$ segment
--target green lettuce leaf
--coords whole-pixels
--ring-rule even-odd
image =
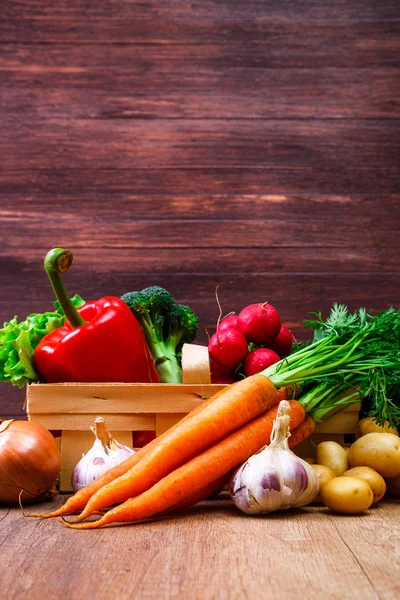
[[[65,316],[58,302],[54,302],[55,312],[37,313],[30,314],[24,321],[19,322],[16,315],[10,322],[5,322],[3,327],[0,331],[0,381],[7,381],[21,388],[25,385],[41,379],[35,369],[33,359],[34,350],[43,337],[52,331],[62,326],[65,322]],[[71,299],[76,309],[86,303],[78,294]]]

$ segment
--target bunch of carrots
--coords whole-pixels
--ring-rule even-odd
[[[293,395],[293,388],[282,388],[277,391],[273,383],[264,375],[256,375],[226,387],[198,406],[175,425],[140,450],[68,499],[60,509],[51,513],[36,516],[44,518],[71,515],[78,515],[64,525],[78,529],[91,529],[122,522],[134,522],[164,513],[188,507],[218,492],[228,482],[233,471],[240,465],[269,442],[279,402]],[[298,401],[293,399],[291,403],[291,434],[288,445],[293,448],[314,432],[314,422]],[[101,514],[97,521],[85,521],[89,516]]]

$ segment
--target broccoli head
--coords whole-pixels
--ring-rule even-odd
[[[180,355],[183,344],[192,342],[196,338],[198,331],[198,319],[194,312],[187,306],[177,304],[171,294],[163,288],[158,286],[152,286],[142,290],[124,294],[121,298],[129,307],[141,326],[160,377],[162,383],[180,383],[182,379],[180,360]]]

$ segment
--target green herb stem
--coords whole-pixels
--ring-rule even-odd
[[[367,396],[371,402],[371,413],[375,416],[378,423],[388,420],[391,426],[396,426],[400,419],[400,403],[397,398],[400,394],[400,311],[391,308],[374,316],[369,315],[364,308],[350,314],[344,305],[334,305],[327,319],[323,321],[319,313],[316,321],[306,323],[315,329],[314,342],[294,352],[286,358],[265,370],[261,373],[270,378],[277,388],[285,385],[298,384],[304,392],[300,397],[300,401],[316,420],[324,420],[339,411]],[[353,393],[342,396],[348,388],[355,389]]]
[[[62,248],[54,248],[47,253],[44,262],[44,267],[47,274],[56,297],[60,304],[64,313],[73,329],[86,324],[86,322],[79,314],[68,295],[61,277],[61,273],[67,271],[71,266],[73,257],[72,253]]]

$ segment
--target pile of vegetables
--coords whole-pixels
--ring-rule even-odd
[[[393,484],[400,475],[400,449],[397,431],[400,419],[400,312],[392,307],[373,316],[363,308],[350,313],[345,305],[334,304],[326,320],[317,312],[304,325],[314,333],[312,341],[296,343],[293,335],[282,323],[278,311],[267,302],[247,306],[237,315],[231,314],[220,323],[208,343],[213,381],[231,383],[183,418],[180,422],[136,452],[117,444],[100,418],[93,429],[96,439],[92,450],[76,465],[74,481],[76,492],[59,510],[41,517],[76,515],[67,526],[83,529],[100,527],[118,522],[132,522],[195,504],[229,483],[232,500],[242,511],[255,514],[323,501],[327,507],[344,512],[340,497],[349,499],[354,492],[360,502],[348,510],[354,513],[364,510],[383,495],[376,475]],[[177,303],[169,292],[157,285],[125,294],[120,298],[109,296],[85,303],[79,296],[69,298],[60,275],[71,267],[72,253],[59,247],[46,254],[45,269],[57,299],[54,312],[32,315],[19,324],[17,316],[0,330],[0,378],[21,387],[29,382],[100,381],[181,383],[181,345],[194,341],[198,332],[198,318],[189,307]],[[329,455],[331,447],[321,445],[317,452],[318,463],[311,467],[288,450],[311,435],[316,424],[361,400],[373,426],[386,426],[385,433],[368,432],[353,444],[348,454],[342,448]],[[43,473],[38,471],[36,455],[17,457],[30,467],[17,478],[12,460],[8,460],[9,480],[3,472],[3,501],[36,500],[53,489],[60,453],[50,433],[43,430],[43,451],[53,457],[44,462]],[[11,422],[0,427],[1,435],[16,432],[2,448],[14,446],[18,428]],[[101,514],[97,522],[86,519]],[[379,436],[378,445],[369,436]],[[369,460],[367,450],[374,447]]]
[[[181,382],[180,353],[183,343],[194,340],[198,330],[198,319],[189,307],[177,304],[171,294],[158,286],[125,295],[124,299],[109,295],[87,303],[79,295],[69,298],[61,276],[72,266],[73,254],[62,248],[54,248],[48,252],[44,260],[44,268],[56,297],[55,310],[41,314],[35,313],[20,322],[16,316],[0,329],[0,380],[22,387],[33,382],[142,382],[146,383]],[[43,498],[54,485],[60,465],[60,459],[58,447],[51,433],[35,424],[9,421],[1,426],[0,447],[5,458],[1,465],[0,503],[14,503],[20,500],[31,501]],[[102,456],[95,456],[92,463],[89,455],[76,467],[74,481],[76,489],[104,471],[104,465],[110,467],[132,453],[131,449],[120,447],[117,441],[107,437],[100,423],[95,423],[97,443],[94,452],[102,448]],[[43,465],[37,465],[36,446],[30,439],[38,435]],[[22,431],[32,447],[31,457],[21,441]],[[20,451],[13,450],[14,440],[20,444]],[[19,460],[23,466],[17,474],[15,466]]]
[[[264,417],[271,424],[271,417],[276,418],[271,408],[277,401],[276,389],[284,389],[290,396],[291,386],[310,386],[326,392],[318,398],[313,392],[313,402],[307,401],[311,392],[292,401],[292,418],[301,411],[303,415],[302,426],[308,428],[307,435],[313,431],[313,418],[304,419],[304,413],[326,417],[328,412],[334,414],[364,396],[368,396],[372,413],[377,423],[387,421],[391,427],[398,423],[400,411],[399,402],[390,395],[396,391],[400,369],[400,313],[392,308],[373,317],[362,309],[352,314],[343,305],[335,305],[326,321],[321,318],[309,323],[316,332],[315,339],[258,374],[243,379],[229,386],[203,404],[197,415],[191,414],[163,437],[156,439],[121,465],[87,488],[90,498],[80,496],[63,507],[62,513],[82,511],[76,521],[81,521],[108,505],[119,504],[94,523],[82,523],[74,527],[93,528],[119,521],[134,521],[171,509],[182,502],[193,503],[203,497],[210,485],[214,484],[248,459],[266,443]],[[351,388],[355,391],[342,397],[342,391]]]
[[[374,342],[376,347],[381,332],[374,317],[362,319],[362,328],[354,327],[356,320],[345,311],[335,307],[318,338],[314,342],[299,349],[261,374],[248,377],[222,390],[203,404],[174,427],[89,485],[67,502],[58,514],[82,511],[76,521],[81,521],[107,506],[117,504],[115,508],[108,512],[97,523],[84,523],[78,526],[93,528],[117,521],[137,520],[181,506],[195,503],[226,482],[234,469],[247,460],[264,445],[268,444],[280,394],[291,394],[291,385],[301,385],[311,379],[315,385],[321,385],[319,378],[326,384],[330,377],[346,377],[349,365],[365,378],[369,371],[378,368],[382,372],[390,372],[393,360],[393,342],[390,359],[381,352],[373,363],[366,361],[364,355],[369,353],[369,344],[363,348],[362,341]],[[305,416],[308,406],[304,405],[301,395],[299,401],[291,400],[293,433],[289,441],[294,445],[312,433],[314,425],[313,419]],[[396,404],[382,394],[382,385],[376,390],[369,386],[376,407],[395,407],[391,418],[396,418]],[[346,395],[338,404],[339,409],[355,399]],[[395,329],[397,313],[390,309],[391,328]]]
[[[71,515],[78,515],[65,525],[77,529],[93,529],[121,522],[135,522],[167,512],[181,510],[217,493],[228,483],[232,500],[239,510],[254,515],[321,503],[336,512],[356,514],[365,510],[383,497],[386,487],[383,475],[394,479],[400,477],[400,441],[398,435],[390,433],[368,433],[354,443],[348,452],[335,442],[323,442],[317,448],[317,464],[301,459],[289,450],[306,439],[314,430],[314,423],[297,400],[282,400],[287,390],[277,391],[270,380],[261,375],[255,375],[222,390],[199,406],[166,432],[69,498],[61,508],[49,514],[35,515],[44,518]],[[101,517],[95,521],[86,520],[100,513]],[[379,436],[374,441],[370,436]]]
[[[380,501],[386,493],[398,495],[400,479],[400,441],[398,431],[379,426],[369,418],[360,420],[357,430],[357,439],[351,446],[346,448],[334,441],[325,441],[318,444],[316,448],[316,459],[307,459],[319,477],[319,493],[310,504],[323,504],[335,512],[346,514],[357,514],[366,510],[372,505]]]
[[[127,293],[121,298],[110,295],[87,303],[77,294],[72,299],[68,296],[61,275],[72,266],[73,254],[62,248],[54,248],[48,252],[44,260],[44,267],[56,297],[55,311],[42,314],[31,314],[21,323],[16,316],[0,330],[0,381],[7,381],[20,387],[33,382],[117,382],[178,383],[182,382],[180,360],[182,344],[195,340],[198,330],[198,318],[190,308],[176,303],[172,295],[163,288],[155,286],[140,291]]]
[[[313,340],[303,343],[295,343],[291,333],[291,350],[288,337],[283,359],[274,358],[264,369],[252,359],[255,370],[273,379],[276,385],[297,385],[300,392],[299,400],[317,423],[330,418],[338,412],[362,400],[364,410],[379,423],[387,421],[394,428],[398,428],[400,416],[400,311],[392,307],[373,316],[362,307],[351,314],[345,305],[335,303],[326,319],[319,313],[314,313],[316,318],[304,320],[305,328],[314,330]],[[233,381],[233,376],[246,377],[246,371],[242,367],[253,353],[260,351],[270,352],[274,346],[274,337],[268,342],[268,331],[271,336],[279,329],[279,315],[271,305],[259,304],[243,308],[246,319],[241,320],[240,316],[231,315],[222,321],[208,344],[216,381]],[[249,352],[249,340],[244,338],[244,332],[257,342],[263,339],[268,348],[255,349]],[[230,358],[234,374],[227,371]],[[248,333],[254,325],[254,333]]]
[[[42,517],[49,517],[80,513],[68,526],[82,529],[95,528],[117,522],[133,522],[167,511],[189,506],[217,491],[229,481],[232,471],[269,442],[280,399],[284,391],[278,393],[272,382],[262,375],[256,375],[223,389],[200,405],[170,429],[116,467],[108,471],[98,479],[75,494],[58,510]],[[290,426],[292,433],[288,443],[293,447],[308,437],[314,429],[314,424],[297,400],[291,400]],[[80,522],[112,505],[117,505],[96,521]]]
[[[290,353],[295,343],[295,339],[292,333],[281,321],[280,313],[270,303],[251,304],[243,308],[238,315],[231,314],[218,323],[216,331],[211,337],[208,344],[210,359],[211,379],[213,383],[231,383],[242,378],[251,376],[265,369]]]

